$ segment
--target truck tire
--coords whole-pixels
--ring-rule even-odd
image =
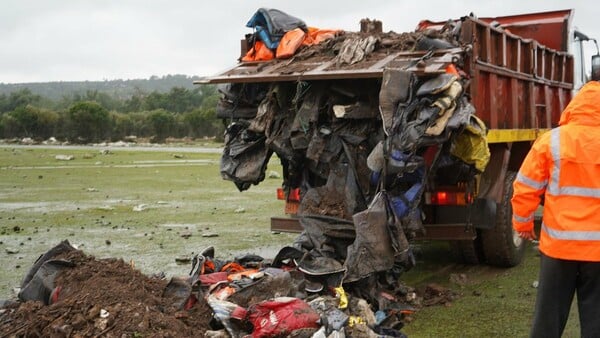
[[[448,244],[450,244],[451,251],[455,259],[459,263],[473,265],[477,265],[484,262],[484,258],[480,236],[478,234],[478,237],[471,241],[461,240],[452,241]]]
[[[512,229],[512,211],[511,200],[513,192],[513,183],[516,176],[516,172],[508,171],[505,176],[503,194],[501,203],[498,204],[495,227],[491,229],[485,229],[481,231],[482,246],[484,255],[487,263],[494,266],[503,267],[512,267],[516,266],[522,261],[525,250],[526,242]]]

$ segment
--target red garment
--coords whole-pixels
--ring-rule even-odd
[[[251,336],[255,338],[281,336],[285,336],[298,329],[305,328],[319,328],[318,322],[320,318],[319,314],[301,299],[288,297],[280,297],[253,305],[248,310],[248,320],[255,326]]]

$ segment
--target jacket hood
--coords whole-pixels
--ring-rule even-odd
[[[596,81],[590,81],[584,85],[571,101],[561,114],[559,125],[572,124],[591,126],[600,126],[600,82]]]

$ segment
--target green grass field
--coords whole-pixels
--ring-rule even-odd
[[[281,179],[267,179],[261,184],[240,194],[233,183],[220,178],[218,166],[219,154],[182,153],[117,150],[105,155],[96,150],[20,149],[0,148],[0,264],[2,271],[0,278],[0,298],[9,297],[28,269],[38,256],[65,238],[86,252],[97,257],[116,257],[133,262],[145,273],[164,272],[168,274],[188,274],[189,265],[176,265],[175,257],[188,257],[211,245],[215,247],[217,255],[225,258],[250,252],[273,256],[281,246],[292,241],[295,236],[287,234],[272,234],[269,230],[270,215],[283,215],[283,204],[275,198],[276,188],[281,185]],[[277,159],[273,159],[269,169],[282,174]],[[61,161],[54,159],[58,154],[74,156],[72,161]]]
[[[103,155],[99,149],[70,149],[14,148],[4,145],[0,150],[0,299],[14,298],[14,289],[40,254],[65,239],[97,258],[114,257],[134,262],[136,267],[146,273],[165,272],[167,276],[188,274],[190,266],[177,264],[175,258],[190,256],[209,246],[214,246],[218,257],[229,258],[248,252],[272,258],[281,246],[291,243],[296,235],[270,233],[269,217],[283,215],[283,203],[275,199],[275,192],[282,179],[268,179],[240,194],[232,182],[222,180],[219,174],[219,154],[118,149]],[[402,331],[410,337],[527,337],[531,319],[536,290],[531,286],[537,278],[538,256],[531,247],[523,264],[511,269],[460,265],[452,262],[446,243],[418,243],[420,250],[417,267],[405,274],[404,284],[415,287],[434,282],[458,292],[459,297],[450,304],[422,308]],[[563,337],[579,337],[578,322],[574,312]],[[461,285],[450,282],[452,274],[465,274],[466,282]],[[273,157],[267,171],[281,172],[279,161]],[[55,155],[73,155],[72,161],[56,160]]]

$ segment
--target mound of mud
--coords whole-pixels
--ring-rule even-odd
[[[52,304],[46,305],[40,301],[29,301],[6,306],[0,314],[0,336],[5,337],[175,337],[200,337],[208,328],[213,313],[202,298],[189,310],[182,310],[176,307],[177,300],[164,291],[168,281],[162,278],[146,276],[121,259],[97,259],[76,250],[57,257],[74,263],[73,267],[60,271],[55,280],[56,290]]]

